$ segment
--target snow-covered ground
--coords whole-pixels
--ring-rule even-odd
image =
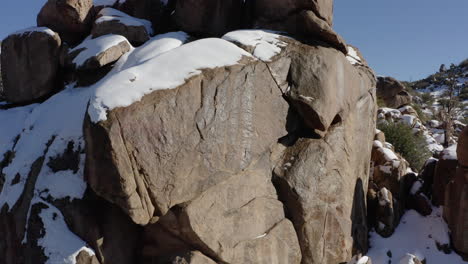
[[[425,218],[415,211],[410,209],[403,217],[400,224],[397,228],[392,236],[388,238],[384,238],[372,231],[370,234],[370,249],[367,254],[372,260],[372,264],[378,264],[399,263],[400,260],[405,258],[408,253],[415,256],[421,260],[425,259],[427,264],[467,264],[461,257],[454,252],[446,254],[437,248],[437,242],[441,246],[445,244],[449,244],[449,230],[445,222],[442,217],[442,208],[433,207],[433,213]]]

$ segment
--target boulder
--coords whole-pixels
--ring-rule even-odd
[[[457,158],[458,157],[448,154],[454,151],[453,146],[452,149],[448,148],[441,153],[435,169],[433,182],[432,189],[432,201],[435,206],[445,205],[445,197],[446,185],[453,179],[454,179],[458,163]]]
[[[292,57],[292,61],[289,73],[291,79],[290,88],[286,95],[297,110],[304,118],[304,120],[309,127],[319,133],[326,132],[331,125],[339,123],[349,114],[350,110],[355,108],[355,104],[361,96],[368,93],[368,89],[374,85],[373,79],[368,75],[363,75],[357,74],[357,70],[346,59],[344,55],[334,49],[317,46],[305,47],[307,46],[299,46],[300,52],[304,55]],[[311,69],[306,72],[304,68]]]
[[[68,64],[72,65],[72,67],[78,70],[93,70],[98,69],[113,62],[117,61],[120,57],[131,49],[131,46],[125,37],[117,35],[106,35],[92,39],[88,39],[79,45],[69,51],[67,58]]]
[[[98,14],[96,19],[93,25],[91,33],[92,37],[95,38],[106,35],[111,34],[124,36],[128,41],[134,45],[140,45],[147,41],[150,37],[153,32],[153,30],[150,22],[146,20],[132,17],[122,12],[112,8],[103,8]]]
[[[397,80],[391,77],[377,77],[377,96],[383,99],[387,107],[396,108],[412,103],[412,98],[409,94],[405,89],[404,85]]]
[[[76,263],[77,264],[100,264],[95,255],[92,255],[88,252],[84,250],[83,250],[79,252],[75,259]]]
[[[3,67],[1,72],[3,81],[6,100],[13,103],[23,103],[42,98],[52,93],[57,87],[57,74],[59,67],[59,57],[61,44],[61,40],[58,34],[47,28],[42,27],[38,28],[29,28],[12,34],[5,39],[2,44],[1,57],[1,64],[9,66]]]
[[[37,25],[40,27],[48,27],[57,32],[58,32],[63,41],[72,44],[79,43],[84,37],[88,35],[91,29],[91,25],[93,18],[93,11],[92,13],[93,4],[93,0],[48,0],[39,13],[37,17]]]
[[[456,152],[457,154],[457,158],[460,165],[464,167],[468,167],[468,127],[465,127],[462,131],[459,136],[458,145]]]
[[[255,27],[270,29],[277,31],[287,32],[290,34],[312,40],[324,42],[330,46],[342,52],[346,55],[348,53],[346,44],[342,38],[333,30],[331,26],[317,16],[313,11],[307,10],[302,10],[302,11],[293,13],[284,20],[262,21],[261,20],[256,22]]]
[[[398,214],[394,207],[394,200],[392,194],[389,190],[384,187],[377,193],[377,199],[376,222],[376,227],[375,229],[377,233],[383,237],[388,237],[392,235],[399,221],[397,220]]]
[[[331,28],[333,21],[333,0],[285,0],[287,1],[277,0],[272,1],[264,0],[257,0],[254,4],[255,15],[256,19],[261,20],[273,21],[278,20],[283,20],[292,13],[296,12],[299,10],[310,10],[319,18],[327,23]]]
[[[195,34],[206,36],[221,36],[226,33],[241,27],[242,12],[243,0],[185,0],[176,2],[174,17],[175,22],[180,29],[180,30]]]
[[[350,259],[354,254],[366,252],[368,246],[365,198],[367,190],[371,144],[375,131],[375,124],[373,118],[361,120],[360,116],[375,115],[376,110],[372,95],[372,77],[366,74],[365,69],[352,66],[339,51],[315,47],[306,48],[300,47],[297,58],[293,56],[289,77],[292,92],[287,94],[293,105],[300,114],[306,127],[299,128],[292,136],[300,137],[286,149],[274,171],[274,180],[280,198],[286,206],[287,214],[290,215],[298,235],[303,257],[302,263],[339,263]],[[327,117],[325,132],[323,137],[312,133],[312,128],[317,128],[313,108],[320,114],[333,115]],[[336,76],[335,69],[343,69],[343,76],[346,81],[340,79],[341,77],[325,79],[325,76]],[[333,103],[330,89],[336,89]],[[357,140],[351,136],[356,133],[363,136]],[[314,64],[315,60],[326,64]],[[346,91],[351,93],[345,98]]]

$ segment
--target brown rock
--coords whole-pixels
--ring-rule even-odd
[[[457,148],[457,157],[458,161],[461,166],[468,167],[468,127],[465,127],[461,133],[460,132]]]
[[[37,25],[48,27],[59,33],[62,39],[66,42],[73,44],[77,43],[89,34],[93,17],[92,10],[93,4],[93,0],[48,0],[39,13],[37,17]]]
[[[306,123],[311,128],[319,132],[325,132],[333,124],[341,122],[348,115],[350,110],[354,108],[356,103],[360,97],[365,95],[374,84],[372,79],[365,75],[361,76],[354,67],[346,59],[344,55],[334,49],[317,46],[309,47],[301,49],[302,45],[298,52],[302,55],[292,57],[292,62],[289,74],[292,80],[289,91],[286,95],[297,110],[303,117]]]
[[[20,32],[14,33],[6,38],[2,43],[1,60],[1,64],[9,66],[2,68],[2,76],[6,100],[15,103],[25,103],[48,95],[56,89],[57,73],[59,66],[59,57],[61,40],[58,34],[46,28],[30,28]]]
[[[468,169],[458,166],[455,178],[447,185],[446,196],[447,201],[443,212],[445,220],[446,220],[451,231],[451,236],[453,245],[457,252],[466,258],[468,258],[468,205]]]
[[[124,36],[128,41],[134,45],[140,45],[147,41],[152,33],[151,23],[149,21],[132,17],[122,12],[112,8],[104,8],[98,13],[97,18],[93,25],[91,33],[92,37],[95,38],[106,35],[111,34]]]
[[[435,206],[445,205],[445,197],[446,185],[455,177],[456,169],[458,164],[458,160],[449,159],[445,159],[442,154],[435,168],[432,191],[432,201]]]
[[[185,0],[176,2],[174,17],[175,22],[182,31],[208,36],[220,36],[232,30],[239,29],[241,25],[243,0]]]
[[[383,145],[386,141],[385,134],[381,131],[379,129],[375,135],[374,140],[377,140],[380,141]]]
[[[391,77],[378,77],[377,86],[377,96],[383,99],[387,107],[398,108],[404,105],[410,104],[412,102],[412,98],[409,94],[405,89],[404,85],[397,80]]]

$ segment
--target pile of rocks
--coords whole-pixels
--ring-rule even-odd
[[[90,0],[49,0],[38,15],[38,26],[14,33],[3,42],[1,56],[7,101],[14,105],[0,114],[24,121],[24,126],[12,126],[5,137],[5,158],[0,164],[0,233],[6,236],[0,243],[0,258],[8,264],[58,262],[114,264],[149,263],[341,263],[368,249],[368,234],[366,201],[376,110],[375,77],[356,48],[349,48],[331,28],[333,1],[282,1],[161,1],[129,0],[122,4],[96,5]],[[246,26],[285,31],[296,38],[256,30],[230,31]],[[166,29],[186,31],[155,35]],[[74,241],[61,248],[55,241]],[[206,36],[220,36],[224,38],[197,39]]]

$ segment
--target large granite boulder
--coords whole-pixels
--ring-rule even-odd
[[[48,0],[39,13],[37,17],[37,24],[39,27],[46,26],[59,33],[61,38],[66,42],[72,44],[76,44],[89,34],[91,28],[91,24],[93,20],[93,0]]]
[[[1,69],[4,88],[4,93],[7,101],[14,103],[23,103],[32,101],[48,95],[57,88],[57,74],[59,67],[59,57],[61,44],[61,40],[58,34],[47,28],[42,27],[38,28],[30,28],[14,33],[9,36],[2,42],[1,59],[1,64],[9,66]]]
[[[387,107],[396,108],[412,103],[412,96],[407,92],[405,86],[397,80],[391,77],[378,77],[377,86],[377,96],[382,99],[385,103]]]

